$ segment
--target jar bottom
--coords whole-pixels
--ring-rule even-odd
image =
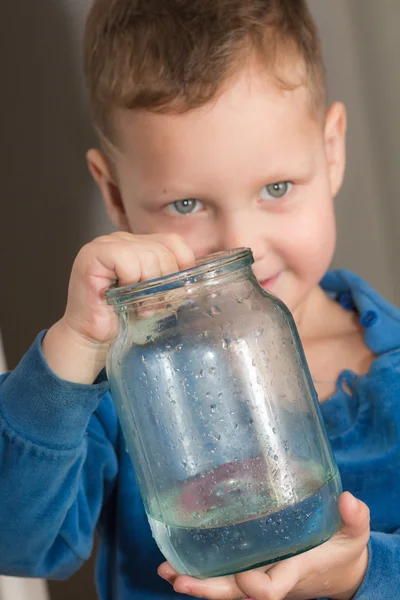
[[[275,512],[248,520],[217,527],[198,528],[170,525],[148,515],[153,536],[165,557],[180,574],[187,574],[200,579],[232,574],[271,564],[307,551],[327,541],[338,531],[341,522],[338,510],[338,498],[341,491],[340,477],[337,473],[315,492],[300,502],[283,508]]]

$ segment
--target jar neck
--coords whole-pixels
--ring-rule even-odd
[[[204,291],[228,285],[234,281],[245,280],[256,280],[251,269],[254,259],[250,249],[236,249],[212,255],[198,262],[196,267],[191,269],[160,278],[134,285],[122,287],[114,287],[106,292],[107,302],[115,307],[117,311],[119,307],[129,306],[134,308],[135,304],[141,308],[160,303],[176,301],[196,295]]]

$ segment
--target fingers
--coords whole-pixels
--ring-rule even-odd
[[[179,236],[171,235],[157,235],[135,236],[131,234],[118,232],[110,235],[101,237],[86,245],[81,251],[77,258],[74,268],[83,278],[90,277],[97,289],[106,289],[111,282],[118,280],[119,287],[153,279],[174,273],[195,266],[195,259],[192,251]]]
[[[281,600],[285,598],[296,585],[300,577],[301,560],[297,557],[294,559],[289,559],[275,564],[265,572],[265,568],[246,572],[236,575],[237,585],[247,596],[257,600]]]
[[[173,568],[168,562],[163,562],[159,567],[157,571],[158,575],[163,579],[167,581],[172,585],[174,585],[174,583],[178,575],[176,571]]]
[[[117,232],[110,235],[100,237],[85,245],[81,250],[75,260],[70,279],[67,306],[62,320],[63,324],[62,330],[70,332],[69,338],[77,338],[82,346],[88,343],[97,349],[90,354],[94,357],[100,345],[111,340],[116,330],[116,316],[106,302],[104,292],[117,282],[120,287],[154,279],[195,266],[195,259],[192,251],[178,235],[148,235],[138,236],[122,232]],[[89,371],[81,378],[92,382],[93,373]],[[77,381],[68,370],[66,379]],[[86,362],[98,363],[97,359]],[[77,371],[75,361],[74,372]]]
[[[196,265],[196,260],[193,252],[180,236],[173,234],[166,236],[156,236],[164,246],[170,250],[176,258],[178,266],[178,270],[183,270],[191,268]]]
[[[369,535],[370,513],[366,504],[352,496],[349,492],[344,492],[339,499],[339,509],[342,520],[341,534],[351,538],[355,538]]]
[[[245,598],[252,598],[256,600],[283,600],[295,586],[299,579],[300,561],[287,560],[268,568],[268,573],[263,569],[248,571],[234,576],[230,576],[200,580],[184,575],[178,575],[168,562],[159,567],[158,574],[172,585],[177,593],[185,594],[198,598],[205,598],[209,600],[235,600]]]
[[[174,590],[178,593],[190,595],[199,598],[205,598],[209,600],[238,600],[246,597],[236,584],[233,576],[229,577],[212,578],[203,580],[199,580],[185,575],[183,576],[178,576],[174,583]]]
[[[165,266],[161,267],[163,261],[162,258],[156,249],[150,250],[143,249],[140,253],[137,254],[137,259],[139,263],[139,268],[140,272],[139,281],[146,281],[157,278],[164,274]],[[119,285],[124,285],[121,279],[119,279]],[[133,280],[131,283],[135,283]]]
[[[108,245],[105,248],[106,254],[102,256],[99,252],[99,259],[103,261],[106,266],[114,270],[120,287],[150,280],[179,271],[177,259],[169,249],[157,242],[153,241],[148,241],[140,243],[136,241],[117,241],[112,246]]]
[[[177,272],[195,266],[196,262],[193,252],[180,237],[174,234],[164,235],[157,234],[138,236],[119,232],[112,235],[117,241],[122,243],[126,249],[126,253],[133,252],[137,260],[137,264],[132,264],[127,274],[120,272],[119,285],[127,285],[141,281],[146,281]],[[132,273],[134,273],[134,279],[132,279]]]
[[[205,598],[209,600],[238,600],[246,597],[236,584],[234,576],[230,576],[200,580],[184,575],[178,575],[169,563],[163,563],[158,570],[158,574],[172,585],[177,593],[184,594],[199,598]]]

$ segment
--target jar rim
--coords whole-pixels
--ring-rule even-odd
[[[105,293],[108,305],[119,305],[134,301],[148,296],[184,287],[189,284],[193,284],[212,279],[217,276],[227,272],[252,265],[254,262],[254,257],[250,248],[238,248],[215,253],[198,260],[195,267],[143,282],[119,287],[117,283],[108,289]]]

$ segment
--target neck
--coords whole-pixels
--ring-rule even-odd
[[[337,328],[339,318],[343,316],[343,311],[337,303],[329,298],[318,284],[310,291],[308,295],[299,307],[294,311],[293,315],[303,344],[307,344],[307,341],[314,340],[322,336],[326,336],[329,331]]]

